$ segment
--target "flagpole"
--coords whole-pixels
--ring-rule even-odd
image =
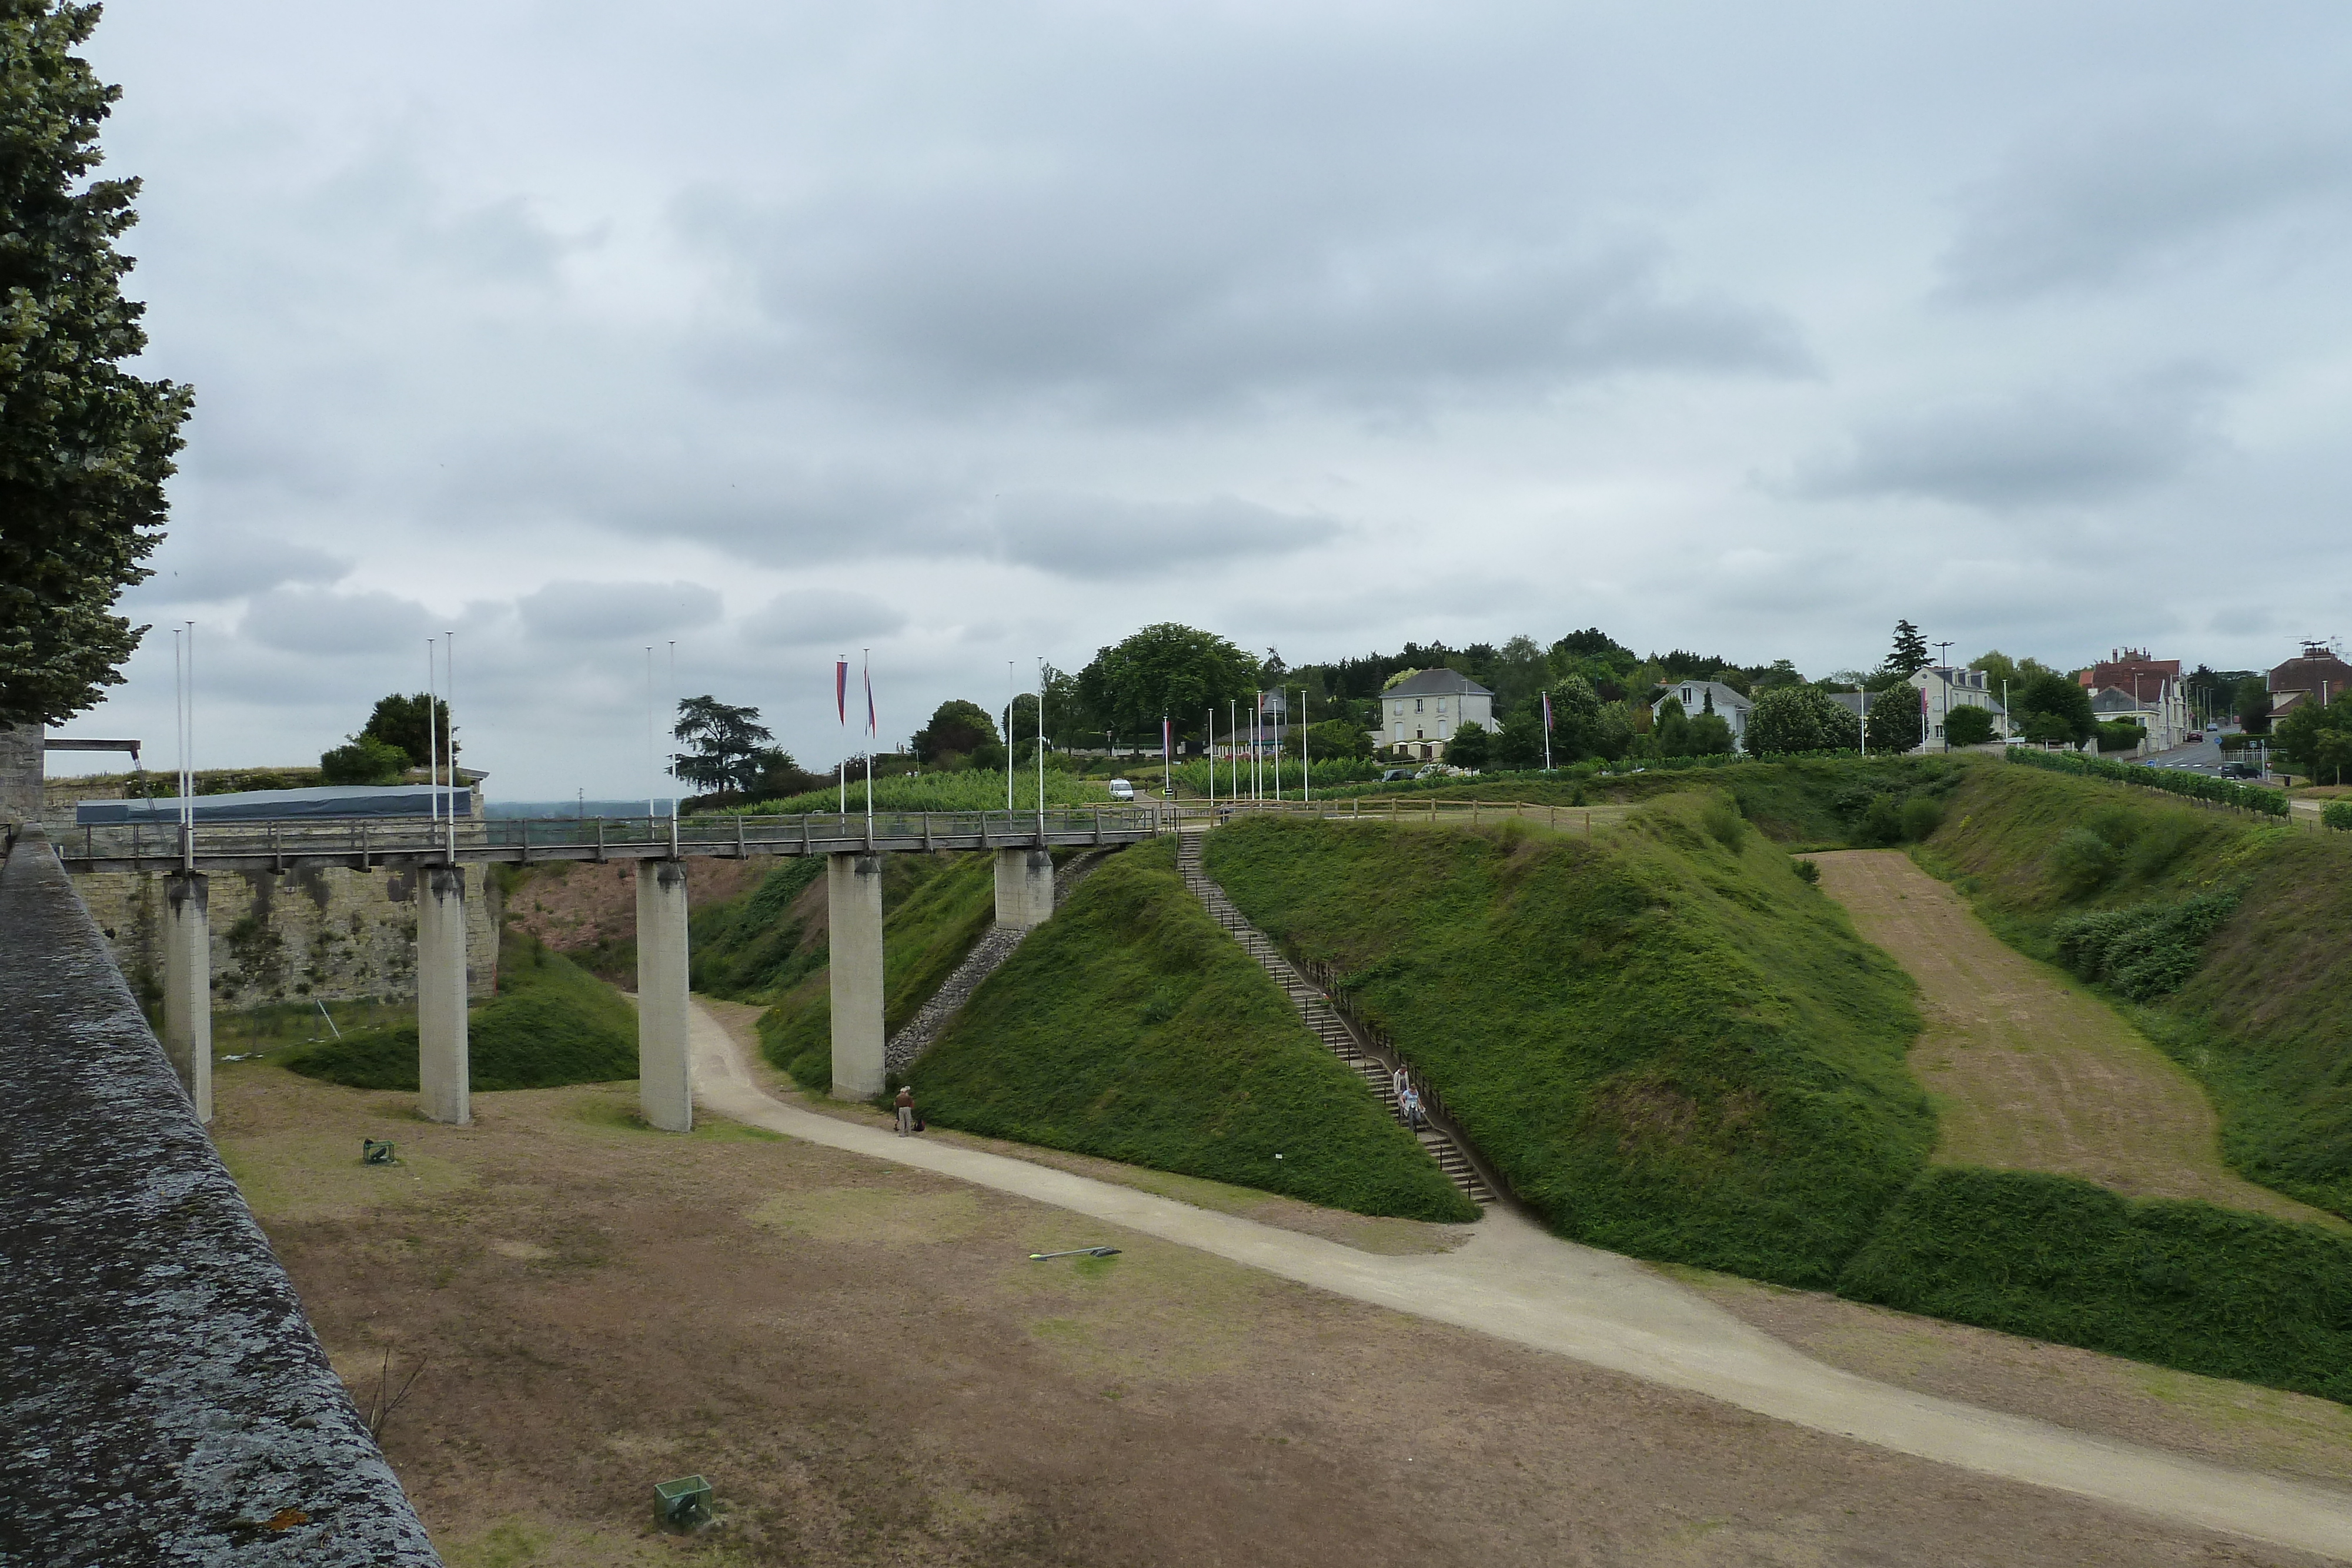
[[[1303,802],[1311,801],[1311,771],[1309,766],[1307,732],[1305,722],[1307,707],[1307,687],[1303,682],[1301,685],[1301,720],[1298,730],[1301,746],[1301,799]]]
[[[1015,678],[1014,661],[1007,659],[1007,700],[1003,730],[1005,758],[1006,807],[1009,821],[1013,807],[1014,755],[1012,750]]]
[[[1045,831],[1045,792],[1044,709],[1045,695],[1045,683],[1044,659],[1038,656],[1037,715],[1036,723],[1038,828],[1041,848]]]
[[[845,698],[846,658],[845,653],[836,662],[836,695],[837,720],[845,742]],[[846,766],[846,754],[845,750],[838,764],[838,814],[845,818],[846,812],[845,780]]]
[[[1549,773],[1552,768],[1551,744],[1552,715],[1548,690],[1541,695],[1544,721],[1544,743],[1545,770]]]
[[[877,743],[877,724],[872,694],[870,670],[870,648],[863,650],[862,673],[868,712],[867,740],[866,750],[866,794],[865,806],[867,844],[871,845],[873,834],[873,747]]]
[[[1214,814],[1216,761],[1213,727],[1213,704],[1205,711],[1204,734],[1208,765],[1208,799],[1212,820]]]

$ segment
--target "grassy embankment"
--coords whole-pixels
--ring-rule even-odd
[[[2336,1398],[2352,1396],[2352,1246],[2335,1232],[2196,1203],[2134,1200],[2063,1176],[1919,1166],[1924,1125],[1888,1113],[1902,1094],[1833,1092],[1837,1040],[1759,1041],[1773,1017],[1803,1017],[1801,996],[1839,974],[1822,956],[1855,940],[1843,928],[1759,947],[1774,925],[1742,897],[1727,852],[1701,852],[1657,821],[1699,812],[1719,774],[1678,801],[1669,795],[1578,867],[1555,846],[1514,851],[1528,863],[1507,878],[1500,834],[1257,822],[1211,839],[1211,866],[1246,910],[1299,951],[1350,970],[1357,1000],[1403,1042],[1507,1176],[1567,1233],[1633,1252],[1791,1282],[1827,1283],[1857,1299]],[[2032,952],[2082,954],[2084,912],[2126,911],[2124,935],[2179,936],[2179,924],[2147,915],[2242,883],[2244,890],[2188,980],[2162,1009],[2135,1013],[2218,1092],[2240,1169],[2260,1180],[2286,1167],[2327,1179],[2269,1183],[2322,1206],[2343,1180],[2323,1058],[2352,995],[2344,943],[2348,865],[2332,841],[2120,789],[1982,762],[1843,780],[1811,765],[1739,770],[1790,838],[1853,829],[1855,801],[1892,782],[1943,809],[1924,860],[1974,868],[1960,883],[2006,936]],[[1727,1091],[1684,1099],[1672,1114],[1627,1117],[1604,1085],[1680,1081],[1693,1061]],[[1803,1084],[1817,1119],[1875,1155],[1858,1166],[1789,1139],[1778,1106],[1788,1083]],[[1795,1197],[1820,1206],[1814,1230],[1742,1227],[1740,1207]],[[1802,904],[1768,865],[1745,889],[1770,903]],[[2112,856],[2059,840],[2084,830],[2104,834]],[[1900,1044],[1881,1044],[1861,1082],[1874,1084]]]
[[[635,1012],[625,998],[590,974],[528,936],[509,930],[501,934],[498,996],[468,1011],[469,1086],[478,1092],[634,1079],[638,1069]],[[285,1065],[299,1073],[358,1088],[415,1091],[418,1086],[418,1035],[412,1015],[410,1021],[348,1031],[340,1039],[304,1045],[285,1057]]]
[[[694,988],[711,995],[768,1005],[758,1027],[765,1056],[810,1092],[827,1093],[831,1084],[829,976],[823,858],[784,861],[750,895],[695,912],[691,931]],[[913,1016],[987,930],[993,918],[993,875],[991,855],[971,852],[885,856],[883,880],[886,1030],[895,1030]]]
[[[1121,852],[1077,886],[1065,908],[1027,939],[978,992],[911,1074],[925,1116],[945,1126],[1260,1188],[1358,1213],[1465,1221],[1476,1212],[1349,1070],[1316,1040],[1267,976],[1212,921],[1175,873],[1173,841],[1160,841]]]
[[[1825,1287],[1923,1166],[1934,1136],[1927,1102],[1903,1065],[1916,1024],[1908,981],[1714,790],[1664,796],[1596,843],[1527,828],[1407,830],[1332,821],[1250,821],[1211,836],[1207,866],[1252,918],[1298,955],[1336,964],[1353,1004],[1398,1040],[1511,1186],[1564,1234],[1607,1248],[1794,1285]]]
[[[874,810],[885,811],[1004,811],[1007,782],[1001,770],[962,769],[876,779],[871,786]],[[1111,804],[1106,779],[1083,778],[1063,768],[1048,766],[1045,776],[1046,802],[1049,807]],[[740,808],[748,815],[834,813],[842,809],[842,792],[835,787],[765,801]],[[1013,780],[1014,811],[1036,809],[1037,781],[1034,770],[1018,772]],[[866,783],[862,778],[852,777],[846,789],[846,810],[855,815],[866,810]]]

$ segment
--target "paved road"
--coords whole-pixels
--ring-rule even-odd
[[[691,1023],[698,1101],[710,1113],[818,1144],[924,1169],[1080,1213],[1357,1300],[1466,1328],[1720,1400],[1769,1416],[1974,1471],[2089,1498],[2159,1519],[2343,1559],[2352,1559],[2352,1494],[2203,1463],[1885,1385],[1817,1364],[1628,1259],[1558,1239],[1496,1205],[1463,1247],[1448,1255],[1385,1257],[999,1155],[896,1134],[785,1105],[767,1095],[727,1030],[698,1002]]]

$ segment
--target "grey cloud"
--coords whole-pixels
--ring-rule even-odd
[[[134,601],[197,605],[236,599],[286,585],[331,585],[351,573],[353,559],[309,546],[241,530],[183,527],[169,531],[149,563],[156,575],[133,591]]]
[[[2279,211],[2309,203],[2340,200],[2352,183],[2352,135],[2215,121],[2190,115],[2168,115],[2042,136],[2021,148],[2000,172],[1964,198],[1959,227],[1941,263],[1946,295],[1963,300],[1995,300],[2125,280],[2187,247]]]
[[[2036,392],[1942,404],[1861,422],[1847,456],[1814,462],[1800,474],[1795,491],[1811,497],[1906,496],[1991,509],[2105,500],[2138,491],[2172,477],[2220,444],[2212,426],[2215,379],[2195,371],[2180,371],[2141,379],[2098,392]]]
[[[764,364],[819,365],[843,383],[949,402],[1015,393],[1078,398],[1091,407],[1132,413],[1301,394],[1345,405],[1417,406],[1435,397],[1545,389],[1633,371],[1787,376],[1811,369],[1800,329],[1783,314],[1759,304],[1674,286],[1670,255],[1655,239],[1531,238],[1365,215],[1351,233],[1288,233],[1296,218],[1149,204],[1122,185],[932,201],[917,211],[841,203],[782,213],[703,201],[681,213],[689,235],[733,252],[751,279],[768,323],[767,341],[727,347],[732,373],[756,378]]]
[[[1066,577],[1086,580],[1132,579],[1285,554],[1339,538],[1344,529],[1328,518],[1282,512],[1229,497],[1187,504],[1142,503],[1074,495],[1043,494],[1014,497],[999,507],[997,517],[1003,559]]]
[[[829,589],[812,589],[784,591],[746,622],[746,640],[759,646],[789,647],[822,644],[845,647],[892,634],[906,627],[909,617],[902,611],[864,593]]]
[[[723,606],[718,592],[696,583],[682,580],[665,582],[554,581],[516,601],[526,633],[532,639],[551,642],[591,642],[627,639],[709,625],[719,618]]]
[[[238,626],[240,634],[257,644],[285,653],[335,656],[383,654],[415,650],[421,665],[423,643],[436,630],[422,604],[382,591],[345,593],[282,587],[254,598]]]

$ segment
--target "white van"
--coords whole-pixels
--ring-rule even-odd
[[[1132,802],[1135,799],[1135,791],[1131,782],[1122,778],[1116,778],[1109,780],[1107,787],[1111,798],[1120,801]]]

